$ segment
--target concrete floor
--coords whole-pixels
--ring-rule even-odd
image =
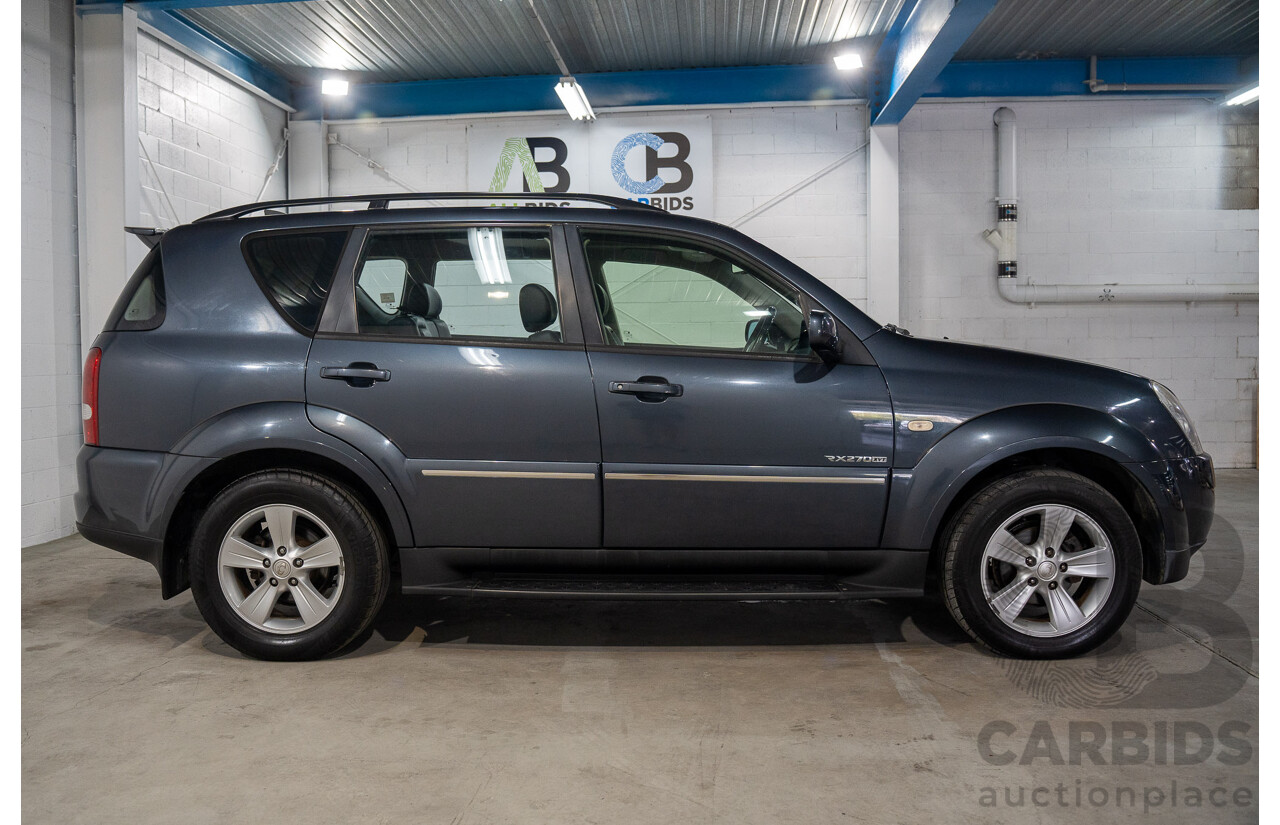
[[[1146,586],[1125,629],[1097,654],[1068,662],[1030,663],[996,659],[969,644],[940,605],[921,600],[886,603],[627,603],[415,598],[390,602],[365,645],[341,660],[293,665],[246,661],[207,631],[188,593],[164,603],[152,568],[74,537],[23,550],[23,813],[27,823],[332,823],[925,822],[1257,821],[1257,473],[1220,472],[1218,520],[1187,581],[1162,588]],[[1183,736],[1188,764],[1175,764],[1173,743],[1188,729],[1210,737]],[[1070,746],[1102,733],[1107,742],[1092,754]],[[1112,751],[1113,740],[1127,732],[1141,744]],[[1200,807],[1188,807],[1191,786],[1201,792]]]

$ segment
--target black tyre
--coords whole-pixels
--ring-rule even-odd
[[[191,581],[196,604],[208,624],[223,641],[250,657],[273,660],[303,660],[321,658],[342,649],[368,626],[386,598],[389,582],[386,541],[369,512],[350,491],[324,477],[306,472],[280,470],[259,472],[240,479],[219,492],[199,519],[191,548]]]
[[[1141,583],[1141,551],[1136,531],[1126,511],[1104,488],[1085,478],[1065,470],[1030,470],[998,480],[973,496],[952,520],[942,555],[943,594],[951,615],[973,638],[997,653],[1020,658],[1056,658],[1074,656],[1100,645],[1120,628],[1135,603]]]

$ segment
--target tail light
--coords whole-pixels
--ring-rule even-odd
[[[82,398],[82,414],[84,441],[86,445],[97,446],[99,441],[99,421],[98,412],[99,390],[99,376],[102,352],[100,348],[94,347],[89,350],[83,369]]]

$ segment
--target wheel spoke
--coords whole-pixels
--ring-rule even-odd
[[[999,530],[992,538],[986,548],[987,555],[996,559],[1018,567],[1024,566],[1026,558],[1030,553],[1031,549],[1018,540],[1015,536],[1006,530]]]
[[[1062,586],[1048,591],[1048,597],[1047,601],[1051,624],[1059,632],[1069,632],[1082,624],[1085,618],[1082,612],[1070,594]]]
[[[1060,548],[1067,537],[1068,533],[1076,518],[1076,511],[1068,507],[1058,506],[1049,506],[1044,509],[1040,534],[1040,547],[1045,548]]]
[[[263,562],[269,552],[238,537],[231,537],[225,542],[221,552],[220,562],[225,566],[248,569],[260,569],[264,567]]]
[[[285,547],[287,551],[295,546],[295,521],[296,511],[290,507],[278,505],[264,508],[264,515],[271,541],[274,547]]]
[[[1024,579],[1017,578],[991,598],[990,605],[995,611],[1003,616],[1005,620],[1011,622],[1019,616],[1036,588],[1028,585]]]
[[[1063,554],[1061,560],[1069,566],[1065,575],[1089,578],[1111,578],[1114,574],[1114,557],[1109,547],[1095,547],[1090,549],[1070,554]]]
[[[310,626],[318,622],[327,616],[332,608],[332,603],[324,598],[314,587],[308,579],[304,577],[297,580],[299,584],[291,586],[300,617],[305,625]]]
[[[279,588],[273,586],[264,578],[261,584],[240,603],[239,610],[245,617],[258,624],[264,623],[270,616],[275,606],[280,594]]]
[[[303,559],[308,569],[313,569],[338,566],[342,559],[341,549],[336,540],[331,536],[327,536],[300,550],[294,557]]]

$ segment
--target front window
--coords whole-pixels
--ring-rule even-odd
[[[607,343],[619,346],[683,347],[769,354],[809,354],[799,297],[795,291],[718,251],[689,242],[647,237],[630,233],[583,230],[582,238]]]

